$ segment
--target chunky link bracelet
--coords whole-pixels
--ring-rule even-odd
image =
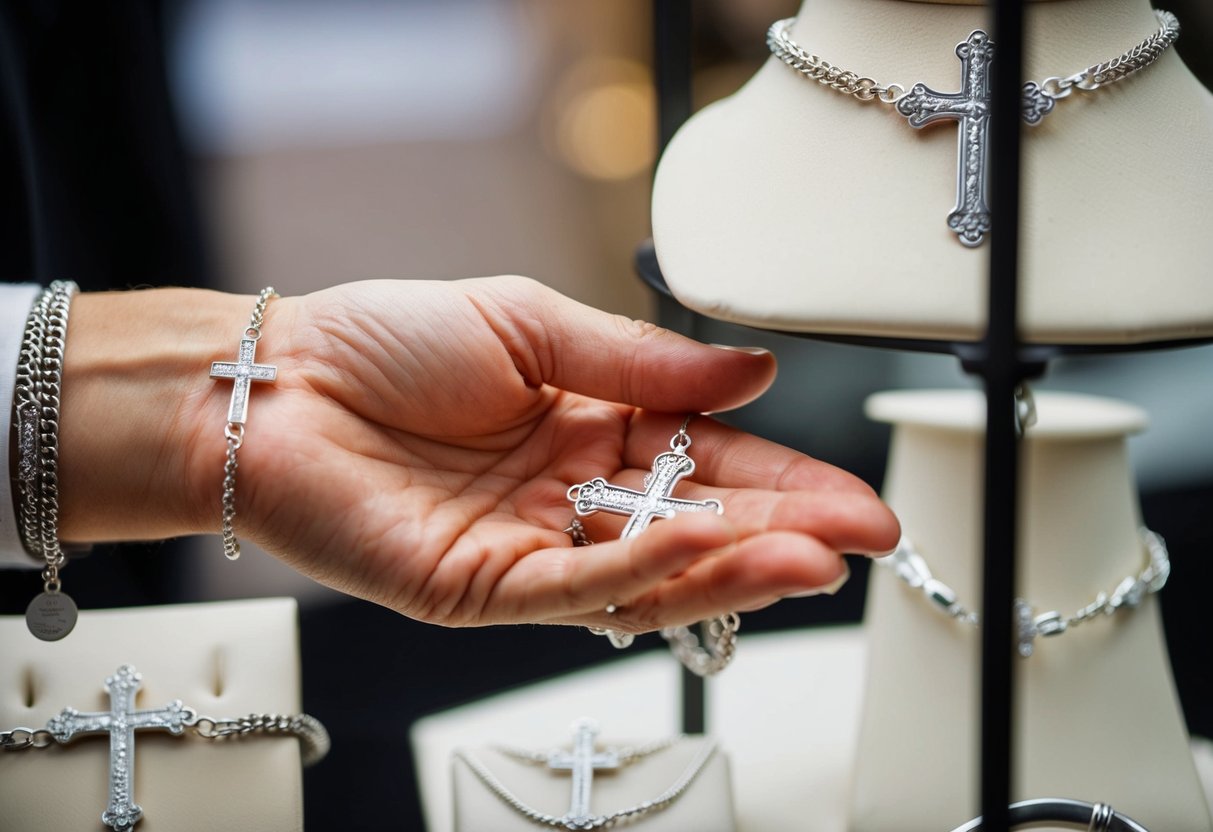
[[[100,820],[115,832],[128,832],[143,816],[143,808],[134,802],[133,793],[136,731],[157,729],[181,736],[187,729],[195,736],[210,740],[228,739],[253,734],[284,734],[294,736],[300,741],[303,766],[310,766],[324,758],[330,747],[329,735],[321,722],[308,715],[255,714],[235,719],[217,719],[200,715],[177,699],[160,708],[138,710],[133,706],[142,677],[131,665],[122,665],[105,683],[111,702],[109,711],[85,713],[69,706],[49,720],[43,729],[18,728],[0,732],[0,749],[11,751],[47,748],[54,743],[65,744],[82,735],[108,734],[110,743],[109,796],[107,807]]]
[[[17,491],[20,505],[17,517],[20,536],[27,552],[45,562],[42,574],[44,589],[30,603],[26,611],[27,628],[39,639],[51,641],[63,638],[75,627],[78,611],[73,600],[63,591],[59,574],[66,562],[58,534],[58,442],[62,373],[70,304],[78,287],[72,281],[54,281],[39,297],[27,317],[16,375],[14,398],[18,461]]]
[[[240,343],[236,362],[212,362],[210,378],[233,380],[234,384],[224,431],[226,442],[226,456],[223,485],[221,529],[224,552],[229,561],[240,557],[240,545],[234,531],[235,505],[235,482],[237,466],[237,453],[244,441],[244,425],[247,419],[249,394],[252,381],[271,382],[276,380],[277,370],[276,366],[255,364],[256,345],[260,339],[266,308],[270,299],[279,296],[272,286],[261,291]]]
[[[1125,576],[1111,592],[1100,591],[1093,601],[1068,616],[1056,610],[1037,613],[1034,606],[1021,598],[1015,601],[1014,610],[1017,632],[1017,651],[1024,659],[1033,655],[1036,637],[1054,637],[1099,615],[1110,616],[1126,608],[1137,608],[1146,595],[1162,590],[1169,578],[1171,567],[1167,548],[1161,536],[1143,527],[1140,531],[1148,562],[1137,574]],[[926,561],[908,538],[903,537],[893,554],[877,559],[876,563],[892,570],[907,586],[918,591],[938,609],[948,616],[971,626],[979,626],[980,616],[960,602],[954,589],[934,577]]]
[[[990,111],[989,71],[995,46],[986,32],[977,29],[954,48],[962,64],[962,89],[958,92],[939,92],[917,82],[908,89],[899,84],[884,84],[833,65],[808,51],[789,36],[795,17],[774,22],[766,37],[771,53],[794,71],[834,91],[865,102],[874,100],[893,107],[916,129],[941,120],[957,121],[960,133],[956,204],[946,221],[965,247],[980,246],[991,227],[987,198],[988,130]],[[1158,30],[1120,55],[1064,77],[1052,76],[1040,82],[1030,81],[1022,86],[1022,119],[1029,125],[1037,125],[1061,101],[1077,90],[1089,93],[1120,81],[1153,64],[1177,39],[1181,27],[1174,13],[1157,10]]]

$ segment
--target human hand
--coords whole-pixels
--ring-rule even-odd
[[[638,488],[656,455],[665,450],[686,414],[735,407],[761,394],[775,374],[772,356],[707,347],[658,328],[598,312],[521,277],[453,282],[393,281],[358,283],[270,303],[257,361],[278,365],[278,381],[254,387],[237,482],[237,531],[323,583],[427,621],[454,626],[528,621],[583,624],[638,632],[766,605],[781,597],[833,583],[846,573],[839,552],[885,552],[897,543],[897,522],[865,483],[838,469],[699,416],[690,425],[697,471],[674,496],[723,501],[725,516],[697,515],[656,522],[634,540],[616,540],[625,519],[599,514],[583,520],[597,546],[574,549],[564,531],[572,515],[567,488],[596,476]],[[181,511],[193,531],[217,529],[225,415],[231,384],[190,378],[167,432],[175,438],[160,455],[181,465],[187,489]],[[229,360],[251,300],[200,293],[220,300],[227,317],[224,337],[192,371],[203,374],[210,360]]]

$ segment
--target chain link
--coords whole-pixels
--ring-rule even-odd
[[[735,654],[737,642],[736,634],[740,627],[740,616],[735,612],[731,612],[700,623],[702,639],[690,627],[682,626],[661,629],[661,635],[669,645],[671,650],[683,665],[698,676],[705,677],[718,673],[730,664]]]
[[[217,719],[199,715],[189,724],[197,736],[210,740],[224,740],[257,733],[266,734],[290,734],[300,741],[303,766],[307,767],[315,764],[326,756],[331,746],[331,741],[327,731],[321,722],[308,714],[287,715],[272,713],[260,714],[250,714],[246,717]]]
[[[797,18],[788,18],[774,22],[767,32],[767,45],[773,55],[795,71],[837,92],[864,101],[877,100],[885,104],[895,104],[905,93],[905,88],[898,84],[884,85],[870,78],[836,66],[809,52],[791,38],[789,31]],[[1058,100],[1068,97],[1075,89],[1090,92],[1122,80],[1154,63],[1178,38],[1180,31],[1179,21],[1173,13],[1161,10],[1154,10],[1161,28],[1121,55],[1065,77],[1051,76],[1036,86],[1048,97]]]

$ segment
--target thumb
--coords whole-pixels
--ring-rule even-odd
[[[668,412],[711,412],[736,408],[760,396],[771,385],[776,373],[775,357],[766,349],[709,346],[650,323],[604,312],[579,303],[529,278],[503,277],[480,280],[490,303],[481,305],[481,312],[501,318],[491,322],[522,374],[532,383],[545,383],[583,395]]]

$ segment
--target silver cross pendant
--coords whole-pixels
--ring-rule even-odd
[[[989,70],[994,57],[994,45],[985,31],[975,30],[954,49],[962,64],[962,89],[955,93],[940,93],[918,82],[896,102],[896,109],[915,129],[940,120],[958,121],[957,203],[947,219],[948,226],[957,234],[960,242],[967,247],[976,247],[982,243],[991,226],[987,195],[990,102]],[[1037,125],[1054,106],[1054,99],[1044,94],[1034,81],[1023,86],[1022,117],[1029,125]]]
[[[195,712],[176,700],[161,708],[146,710],[135,710],[134,701],[142,676],[131,666],[125,665],[105,680],[111,703],[109,712],[83,713],[69,707],[48,721],[46,728],[59,743],[66,743],[80,735],[108,733],[110,739],[109,798],[107,807],[101,818],[103,823],[116,832],[127,832],[142,818],[143,810],[133,799],[135,748],[135,731],[140,730],[159,729],[178,735],[197,718]]]
[[[681,512],[710,512],[723,515],[722,502],[714,499],[700,501],[680,499],[670,496],[677,483],[694,472],[695,464],[687,453],[691,438],[682,429],[671,441],[671,452],[662,453],[654,459],[651,472],[644,478],[644,491],[639,491],[612,484],[600,477],[570,488],[566,496],[574,503],[575,514],[585,517],[600,511],[629,516],[619,539],[627,539],[638,535],[656,518],[670,519]]]
[[[572,776],[570,804],[569,810],[560,820],[567,829],[591,829],[596,819],[591,813],[590,802],[594,770],[613,770],[619,768],[621,764],[619,753],[614,749],[595,751],[595,738],[599,731],[598,725],[593,719],[582,719],[573,724],[575,734],[572,751],[556,751],[549,754],[545,764],[554,771],[570,771]]]

